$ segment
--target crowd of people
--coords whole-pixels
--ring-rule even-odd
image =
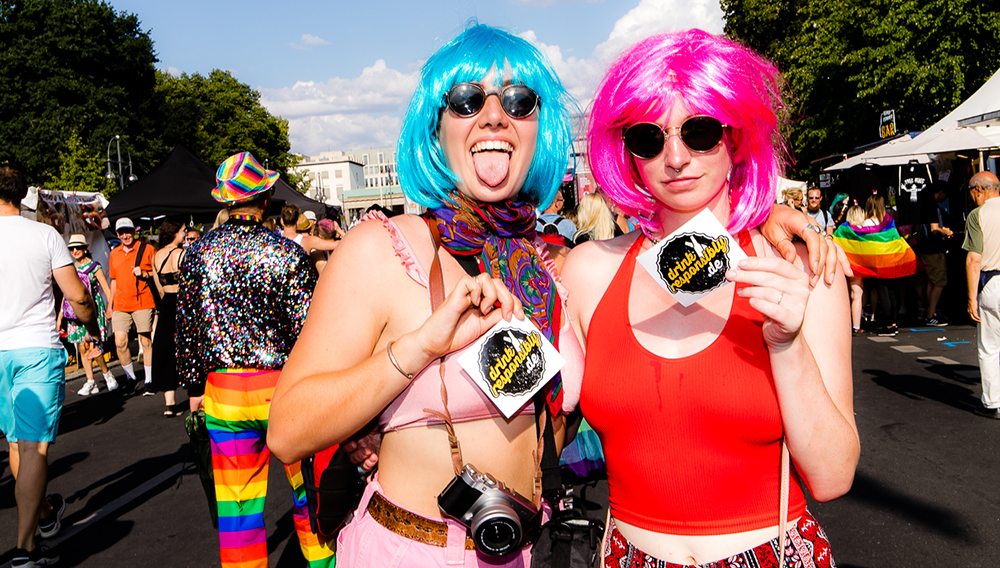
[[[916,260],[897,247],[892,271],[881,263],[869,275],[859,242],[904,243],[878,195],[862,209],[839,199],[827,210],[818,189],[787,196],[791,207],[774,204],[774,191],[784,163],[782,78],[773,64],[733,41],[696,30],[657,35],[638,42],[612,63],[597,90],[587,132],[590,160],[600,191],[583,196],[570,219],[561,187],[577,107],[545,57],[527,41],[495,28],[474,24],[427,59],[401,129],[397,163],[401,187],[426,213],[390,216],[374,210],[348,231],[290,205],[271,212],[271,193],[278,176],[242,151],[219,165],[213,197],[225,207],[206,233],[169,220],[159,225],[157,250],[138,237],[132,220],[119,218],[107,276],[88,255],[86,238],[73,235],[68,248],[53,229],[17,216],[27,187],[16,169],[0,166],[0,236],[22,251],[0,278],[0,290],[13,299],[0,306],[0,405],[17,483],[18,533],[14,567],[50,565],[58,556],[37,542],[58,532],[63,499],[45,493],[47,444],[54,440],[62,404],[65,354],[56,329],[64,323],[88,375],[79,395],[100,392],[90,366],[97,361],[109,391],[119,387],[100,350],[112,333],[128,392],[164,393],[165,417],[178,416],[177,388],[187,389],[189,410],[208,431],[222,566],[267,567],[263,512],[271,453],[283,463],[294,494],[294,525],[309,566],[530,566],[537,530],[558,512],[558,491],[549,491],[545,461],[572,441],[582,413],[603,443],[610,495],[609,523],[598,553],[602,566],[834,566],[830,544],[805,499],[832,500],[849,491],[860,454],[852,400],[850,327],[859,331],[864,291],[876,289],[885,333],[896,332],[896,280],[915,272]],[[493,385],[522,404],[509,414],[474,378],[466,361],[511,362],[476,346],[495,329],[508,329],[501,342],[528,347],[505,326],[526,326],[565,363],[537,378],[528,394]],[[303,460],[339,445],[369,475],[353,513],[334,539],[319,533]],[[678,246],[704,286],[689,298],[666,285],[665,250]],[[692,263],[720,241],[697,241],[714,225],[732,248],[712,262]],[[143,353],[142,383],[132,365],[129,339],[134,327]],[[944,286],[928,265],[928,302]],[[66,297],[56,318],[54,288]],[[656,255],[660,270],[642,259]]]

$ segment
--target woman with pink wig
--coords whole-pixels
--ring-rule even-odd
[[[609,241],[584,243],[569,253],[562,276],[569,291],[568,314],[586,340],[586,360],[580,406],[605,446],[612,514],[604,547],[604,566],[691,565],[734,566],[833,565],[826,534],[806,509],[805,489],[819,502],[837,498],[849,490],[860,453],[853,415],[849,319],[845,279],[831,271],[821,280],[802,245],[778,239],[781,251],[767,243],[758,230],[773,208],[775,183],[783,168],[781,77],[774,65],[738,43],[697,30],[652,36],[629,49],[610,68],[595,95],[588,134],[592,170],[606,195],[623,211],[639,220],[642,230]],[[746,255],[715,273],[716,281],[693,298],[683,298],[637,256],[659,244],[658,267],[675,268],[663,253],[674,242],[694,242],[697,231],[674,233],[705,210],[729,233],[730,251],[740,247]],[[789,477],[789,453],[796,480],[782,490]]]

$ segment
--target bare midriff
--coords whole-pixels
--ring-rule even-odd
[[[387,498],[403,508],[428,518],[440,519],[442,515],[437,505],[437,496],[455,476],[445,425],[409,428],[385,433],[379,455],[379,481]],[[508,421],[501,417],[491,418],[455,424],[455,430],[461,445],[464,462],[492,475],[528,500],[532,498],[534,467],[532,452],[538,447],[532,415],[520,415]]]
[[[680,535],[666,534],[640,528],[615,519],[615,524],[620,532],[633,546],[658,559],[677,564],[703,564],[728,558],[746,550],[753,548],[778,536],[778,525],[742,532],[718,535]],[[798,518],[787,522],[786,527],[796,526]]]

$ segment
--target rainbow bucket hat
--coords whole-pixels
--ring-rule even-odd
[[[270,189],[276,182],[279,176],[278,172],[267,170],[261,166],[249,152],[242,152],[234,155],[223,162],[219,167],[216,174],[218,185],[212,190],[212,197],[219,202],[229,204],[236,204],[252,200],[261,193]]]

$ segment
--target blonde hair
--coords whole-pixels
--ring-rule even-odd
[[[577,208],[577,220],[576,224],[578,228],[576,235],[587,234],[591,240],[606,240],[614,237],[615,218],[602,196],[595,192],[585,195],[581,200]]]
[[[848,224],[855,227],[860,227],[866,218],[864,210],[860,207],[856,205],[852,205],[847,211],[845,219]]]
[[[218,212],[213,228],[213,229],[217,228],[226,223],[229,219],[229,213],[228,209],[223,209]]]
[[[789,204],[789,202],[796,200],[801,201],[804,199],[803,192],[798,188],[788,188],[783,191],[783,201],[785,204]]]

